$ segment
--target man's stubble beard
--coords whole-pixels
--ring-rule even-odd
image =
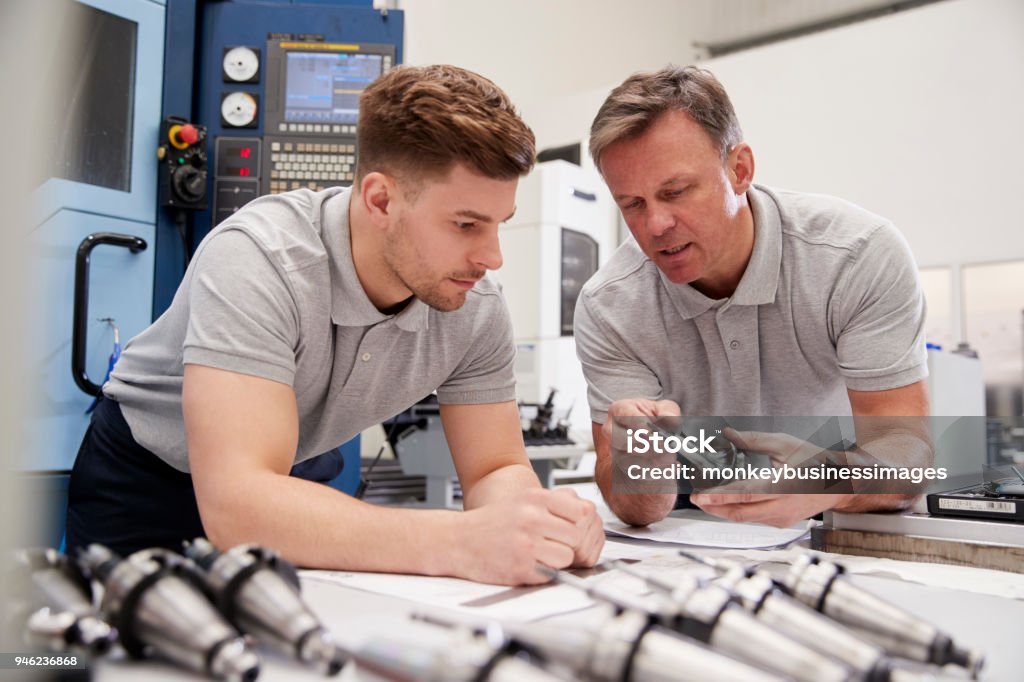
[[[404,218],[399,220],[395,230],[388,233],[385,242],[384,262],[391,271],[391,275],[416,297],[431,308],[440,312],[452,312],[462,307],[466,303],[467,291],[462,291],[452,295],[445,295],[441,289],[447,282],[448,278],[435,278],[429,267],[408,245],[407,235],[408,227]],[[482,278],[487,271],[472,272],[451,274],[451,278],[469,280]]]

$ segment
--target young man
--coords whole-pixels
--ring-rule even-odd
[[[887,220],[836,198],[771,190],[754,184],[754,159],[725,90],[711,73],[692,67],[667,67],[657,72],[636,74],[612,91],[592,122],[590,151],[636,241],[628,241],[584,288],[574,317],[577,346],[589,387],[599,484],[612,509],[625,521],[642,526],[662,518],[674,507],[675,493],[634,494],[613,490],[612,426],[620,417],[689,415],[854,416],[859,444],[872,440],[875,453],[898,453],[902,462],[929,466],[933,454],[919,419],[881,423],[876,417],[928,415],[926,358],[923,339],[924,303],[913,259],[902,236]],[[786,525],[826,509],[862,510],[906,506],[914,495],[848,494],[790,495],[766,494],[694,494],[690,500],[708,512],[732,519]],[[783,435],[745,434],[737,444],[781,461],[801,446]],[[873,459],[852,454],[839,464],[865,464]]]
[[[178,548],[182,539],[205,534],[221,548],[248,541],[268,545],[302,566],[449,575],[502,584],[542,582],[534,566],[593,565],[603,544],[603,529],[592,505],[569,492],[543,490],[526,457],[514,395],[513,336],[503,297],[485,273],[502,265],[497,230],[513,213],[517,182],[533,165],[535,140],[502,91],[484,77],[450,66],[394,69],[364,91],[358,130],[359,163],[354,187],[315,193],[303,190],[256,200],[217,227],[201,244],[168,311],[127,346],[108,384],[72,472],[68,521],[68,549],[99,541],[122,553],[156,545]],[[436,390],[441,404],[441,418],[464,493],[465,512],[379,508],[288,473],[293,466],[327,451]]]

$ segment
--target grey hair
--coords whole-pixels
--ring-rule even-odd
[[[672,110],[685,112],[706,131],[719,150],[723,160],[728,156],[729,150],[744,138],[731,102],[724,88],[711,72],[697,67],[669,65],[657,71],[635,73],[612,91],[602,105],[591,126],[589,148],[596,167],[600,170],[601,156],[608,146],[618,141],[639,136],[645,132],[662,113]]]

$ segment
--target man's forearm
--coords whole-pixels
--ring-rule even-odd
[[[934,449],[928,432],[911,429],[893,429],[885,433],[871,434],[867,440],[845,454],[846,465],[857,467],[881,467],[885,469],[910,470],[921,470],[934,466]],[[915,483],[913,478],[909,479],[897,478],[893,480],[876,476],[871,478],[860,478],[852,481],[855,494],[849,505],[844,505],[843,510],[852,511],[865,511],[895,509],[903,509],[911,505],[925,490],[929,479],[922,477]]]
[[[910,431],[901,431],[874,437],[870,441],[858,443],[858,447],[845,453],[845,463],[854,466],[870,466],[875,465],[905,468],[922,467],[931,467],[934,463],[934,450],[931,442],[927,435]]]
[[[605,452],[598,456],[595,468],[595,478],[607,504],[616,515],[624,522],[632,525],[643,526],[662,520],[673,509],[677,497],[676,493],[663,493],[617,492],[613,491],[614,463],[610,454]]]
[[[852,494],[845,497],[845,501],[833,507],[836,511],[856,513],[879,511],[893,511],[909,509],[920,496],[915,494]]]
[[[219,490],[216,498],[200,505],[205,529],[211,540],[220,547],[228,547],[245,542],[254,542],[274,548],[289,560],[303,567],[446,575],[455,575],[460,556],[459,513],[445,510],[415,510],[381,507],[364,503],[322,484],[268,472],[256,472],[234,480],[230,490]]]
[[[507,497],[511,496],[517,492],[531,488],[540,488],[541,484],[532,467],[527,464],[513,464],[501,467],[480,478],[471,488],[463,490],[463,501],[465,509],[474,509]]]
[[[926,430],[912,428],[906,429],[893,428],[887,432],[871,434],[866,442],[845,454],[846,465],[869,467],[921,468],[930,467],[934,465],[934,451],[929,435]],[[926,478],[918,484],[904,480],[891,481],[883,480],[854,480],[854,491],[862,491],[851,495],[842,504],[835,506],[838,511],[855,512],[886,511],[908,509],[924,491]],[[917,419],[910,423],[917,426]]]

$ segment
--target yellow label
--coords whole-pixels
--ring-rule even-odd
[[[279,46],[284,49],[322,50],[323,51],[360,51],[362,46],[354,44],[318,43],[283,42]]]

